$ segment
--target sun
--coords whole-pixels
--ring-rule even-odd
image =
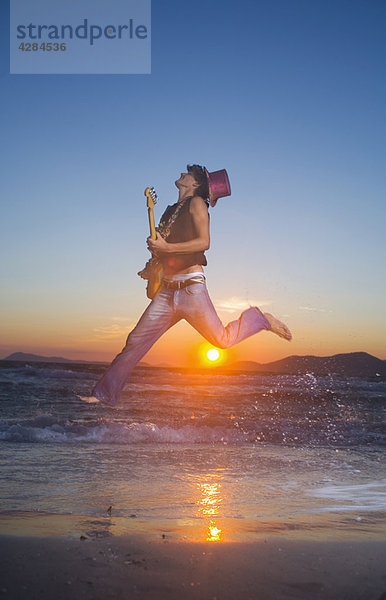
[[[227,354],[225,350],[212,346],[208,343],[201,343],[197,349],[199,350],[199,357],[200,365],[205,368],[216,368],[225,366],[227,362]]]
[[[218,360],[220,356],[219,350],[215,348],[211,348],[207,351],[206,355],[208,359],[209,360],[213,362],[214,361]]]

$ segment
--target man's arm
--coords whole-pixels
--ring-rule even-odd
[[[204,200],[200,196],[196,196],[191,199],[189,210],[197,233],[197,237],[186,242],[169,243],[165,241],[158,232],[156,240],[147,239],[149,249],[154,255],[176,253],[190,253],[201,252],[209,249],[210,245],[209,218],[207,206]]]

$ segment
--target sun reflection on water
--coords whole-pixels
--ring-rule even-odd
[[[206,479],[210,478],[211,480],[197,483],[197,488],[199,492],[199,497],[196,502],[197,506],[197,512],[194,516],[209,519],[204,536],[205,541],[223,541],[223,531],[218,525],[217,519],[220,515],[221,504],[224,500],[223,495],[222,486],[219,481],[213,481],[213,474],[202,477]]]
[[[205,540],[206,541],[211,541],[209,542],[216,541],[221,541],[222,539],[222,529],[218,528],[213,521],[208,526],[207,534]]]

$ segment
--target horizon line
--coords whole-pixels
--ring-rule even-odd
[[[365,354],[384,362],[386,359],[380,358],[363,350],[357,350],[359,351],[344,352],[328,355],[306,354],[291,354],[279,359],[273,360],[263,363],[253,360],[238,360],[228,364],[229,365],[222,365],[223,368],[227,368],[234,364],[243,363],[253,363],[257,365],[266,365],[285,360],[292,357],[296,357],[303,358],[307,357],[324,358],[331,358],[337,356],[359,354]],[[58,359],[68,361],[74,363],[87,363],[110,364],[111,360],[105,361],[89,359],[78,359],[68,358],[64,356],[49,356],[37,354],[30,352],[16,351],[0,359],[0,361],[13,360],[17,361],[17,359],[9,359],[8,357],[17,354],[23,354],[35,356],[39,358],[47,359],[47,362],[56,362],[52,359]],[[208,370],[212,370],[217,367],[215,364],[204,366],[206,365],[201,365],[201,367],[183,366],[170,363],[162,364],[162,362],[155,363],[151,363],[146,361],[141,361],[135,366],[162,368],[203,368]],[[33,359],[24,359],[29,360],[33,361]]]

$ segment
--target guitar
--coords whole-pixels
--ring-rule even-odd
[[[146,264],[144,269],[138,273],[139,276],[148,280],[147,287],[147,296],[150,300],[155,296],[160,286],[162,278],[162,266],[160,262],[156,257],[152,256]],[[151,239],[156,240],[156,232],[154,218],[154,207],[157,201],[157,195],[154,189],[147,187],[144,192],[147,200],[148,215]]]

